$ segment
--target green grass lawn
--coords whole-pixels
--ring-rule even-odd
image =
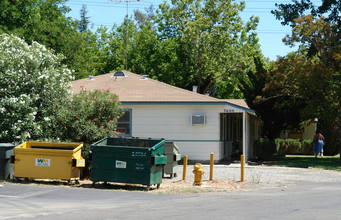
[[[309,168],[317,168],[329,170],[334,170],[341,171],[341,166],[340,157],[339,155],[333,156],[324,156],[322,159],[321,157],[315,158],[314,156],[288,155],[284,156],[286,157],[280,158],[276,161],[275,161],[269,164],[272,166],[284,166],[288,167]]]

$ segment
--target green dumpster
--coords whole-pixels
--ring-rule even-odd
[[[13,166],[10,162],[10,158],[13,154],[14,153],[13,149],[15,146],[15,144],[11,143],[0,143],[0,180],[4,180],[11,179],[13,178],[14,170]]]
[[[170,176],[170,178],[178,176],[177,175],[175,168],[177,167],[179,159],[180,161],[181,159],[181,154],[179,153],[179,149],[177,145],[174,142],[170,141],[166,141],[164,147],[164,153],[167,157],[167,163],[164,167],[164,174],[169,174]]]
[[[165,141],[160,139],[150,139],[128,138],[119,138],[107,137],[91,145],[92,158],[91,175],[91,179],[93,183],[101,181],[104,182],[112,182],[136,184],[140,184],[149,186],[156,184],[158,188],[162,182],[162,166],[167,163],[167,159],[163,152]]]

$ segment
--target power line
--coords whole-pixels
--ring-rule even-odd
[[[121,5],[106,5],[90,4],[86,4],[82,3],[84,4],[78,3],[69,3],[66,5],[77,5],[81,6],[84,5],[94,7],[101,7],[105,8],[103,7],[108,8],[106,7],[113,8],[125,8],[125,6]],[[151,5],[146,5],[145,3],[145,5],[129,4],[130,5],[136,7],[145,6],[143,7],[148,7]]]
[[[239,13],[259,13],[263,14],[270,13],[270,10],[274,10],[276,8],[247,8]],[[108,6],[100,5],[86,5],[89,6],[94,7],[117,8],[126,8],[126,6],[122,5],[106,5]],[[142,10],[151,5],[141,5],[137,6],[135,3],[135,6],[131,7],[131,4],[129,4],[129,9],[131,9]],[[72,3],[67,3],[70,5],[82,5],[84,4]],[[265,10],[269,10],[268,11],[264,11]],[[259,11],[262,10],[264,10],[263,11]]]
[[[268,0],[270,1],[262,0],[251,0],[247,1],[243,0],[244,1],[246,5],[251,2],[254,3],[254,2],[257,3],[276,3],[281,4],[284,3],[282,4],[294,3],[290,0],[283,1],[277,0],[279,1],[273,0]],[[321,1],[311,1],[311,3],[321,3]]]
[[[269,34],[287,34],[291,32],[291,30],[286,31],[282,30],[273,30],[269,29],[271,30],[255,30],[256,33]],[[111,26],[111,27],[115,25],[112,23],[100,23],[102,24],[97,23],[93,23],[91,24],[97,27],[106,26],[106,27]]]
[[[276,9],[275,7],[273,8],[257,8],[247,7],[242,11],[239,12],[242,13],[262,13],[260,14],[270,13],[271,11]],[[112,8],[126,8],[126,6],[122,5],[107,5],[89,4],[85,4],[86,5],[92,7]],[[143,10],[144,9],[147,7],[152,6],[150,5],[144,4],[146,5],[129,4],[129,9]],[[70,5],[80,5],[78,6],[84,5],[84,4],[76,3],[71,3],[71,2],[67,4]]]
[[[104,7],[121,8],[125,8],[125,6],[121,5],[106,5],[90,4],[86,4],[85,5],[89,6],[100,7]],[[276,8],[257,8],[247,7],[246,10],[272,10]],[[135,6],[139,7],[143,6],[147,7],[151,5],[144,4],[146,5],[141,4],[143,5],[133,4],[129,4],[129,6]],[[84,5],[84,4],[78,3],[67,3],[70,5],[80,5],[78,6]]]

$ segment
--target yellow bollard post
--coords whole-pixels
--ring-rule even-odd
[[[214,158],[214,153],[211,153],[210,156],[210,179],[208,180],[212,180],[213,178],[213,172]]]
[[[183,180],[186,180],[187,166],[187,160],[188,156],[186,155],[184,156],[183,165]]]
[[[241,158],[241,182],[244,182],[244,155],[241,155],[240,160]]]

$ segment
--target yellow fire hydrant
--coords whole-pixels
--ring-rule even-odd
[[[199,163],[198,163],[194,165],[194,171],[193,169],[194,177],[194,185],[196,185],[200,186],[202,183],[202,175],[206,174],[205,173],[205,171],[206,170],[202,169],[202,165]]]

